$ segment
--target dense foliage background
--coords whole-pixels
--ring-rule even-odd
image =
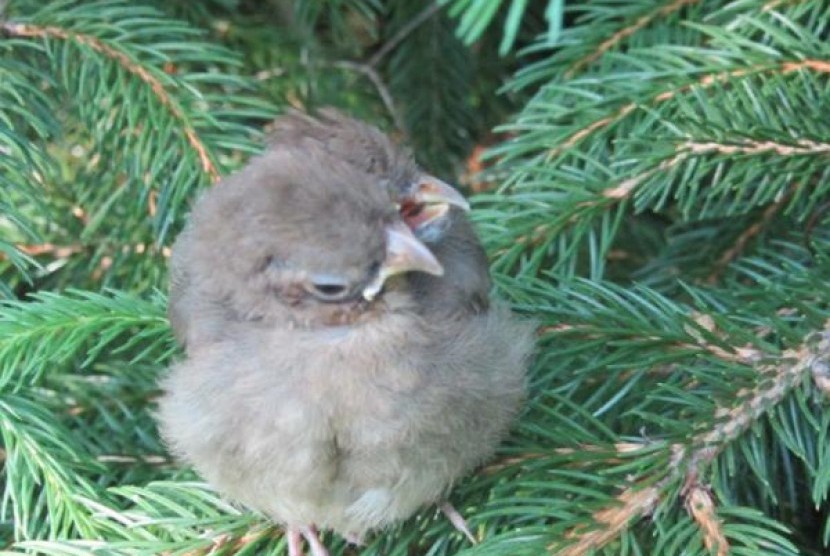
[[[283,554],[281,530],[222,500],[166,454],[152,420],[157,378],[178,354],[165,317],[166,258],[194,195],[255,153],[271,118],[288,107],[307,109],[331,105],[376,123],[412,144],[426,167],[473,192],[474,218],[491,256],[499,294],[540,323],[529,405],[497,460],[458,486],[451,497],[481,541],[473,547],[431,508],[359,549],[328,537],[335,554],[431,555],[826,554],[830,548],[830,264],[830,2],[819,0],[445,0],[438,3],[397,0],[144,0],[10,1],[0,3],[0,432],[3,447],[0,537],[7,553],[76,554]]]

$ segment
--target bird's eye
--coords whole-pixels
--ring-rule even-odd
[[[313,275],[306,285],[307,292],[319,300],[325,302],[336,302],[345,300],[353,296],[354,290],[351,284],[344,278],[331,275]]]
[[[324,297],[336,297],[344,294],[348,290],[345,286],[337,284],[313,284],[315,291],[319,294]]]

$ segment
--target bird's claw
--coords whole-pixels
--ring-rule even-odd
[[[311,551],[311,556],[329,556],[329,552],[319,539],[319,533],[314,526],[298,528],[290,527],[286,529],[286,537],[288,548],[288,556],[304,556],[302,541],[304,537]]]
[[[438,507],[443,512],[455,529],[465,535],[465,536],[473,545],[478,544],[478,540],[476,538],[471,532],[467,525],[466,521],[462,515],[458,512],[450,502],[442,502]]]
[[[286,528],[285,534],[288,551],[288,556],[303,556],[302,537],[300,532],[298,529],[290,528]]]

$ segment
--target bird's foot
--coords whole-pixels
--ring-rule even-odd
[[[298,529],[292,528],[287,528],[285,533],[289,556],[303,556],[302,538],[301,533]]]
[[[314,526],[298,528],[290,527],[286,529],[286,535],[288,547],[288,556],[304,556],[302,541],[304,537],[311,551],[312,556],[329,556],[329,552],[319,539],[319,533]]]
[[[468,528],[466,521],[462,515],[458,512],[450,502],[442,502],[438,507],[443,512],[455,529],[465,535],[468,540],[473,544],[478,544],[478,541]]]

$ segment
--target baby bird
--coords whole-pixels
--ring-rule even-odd
[[[185,229],[176,240],[171,261],[170,319],[177,338],[185,346],[186,358],[173,366],[164,382],[158,415],[162,432],[172,451],[187,462],[224,495],[261,512],[285,527],[290,556],[300,556],[304,536],[315,556],[327,555],[316,531],[328,529],[354,541],[444,499],[453,483],[492,455],[517,412],[524,397],[526,364],[532,344],[532,328],[489,297],[490,281],[486,256],[464,212],[469,207],[458,191],[420,169],[411,155],[374,127],[326,110],[316,118],[293,113],[278,120],[266,151],[198,199]]]

